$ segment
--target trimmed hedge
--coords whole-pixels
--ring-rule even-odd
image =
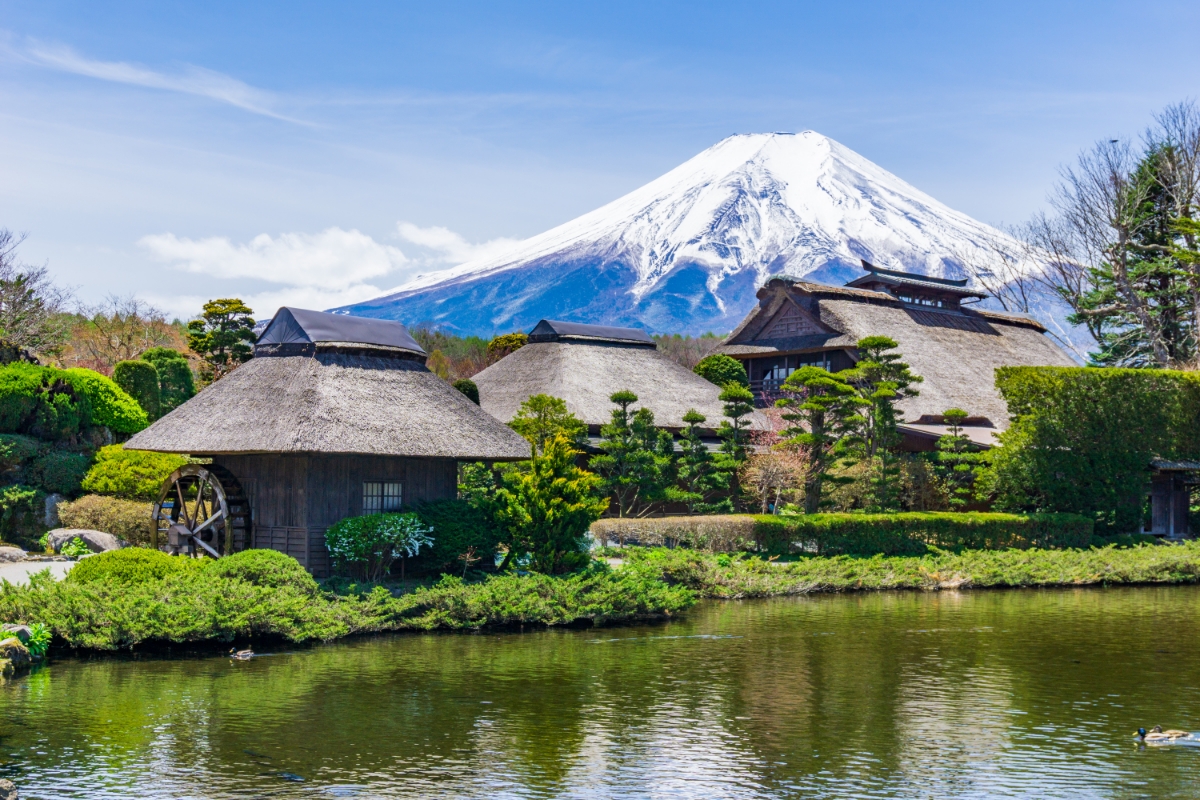
[[[97,530],[113,534],[133,544],[149,545],[151,541],[151,527],[152,504],[96,495],[85,495],[77,500],[60,504],[57,510],[62,527]]]
[[[177,469],[188,463],[188,458],[178,455],[135,450],[125,451],[122,445],[110,445],[100,449],[93,464],[82,481],[82,488],[86,491],[134,500],[157,500],[164,481]]]
[[[104,552],[80,560],[66,576],[66,580],[73,583],[89,583],[108,581],[125,585],[140,584],[155,580],[161,580],[169,575],[202,567],[209,563],[205,560],[175,556],[156,550],[135,547]]]
[[[135,400],[151,420],[156,419],[161,413],[161,396],[158,371],[153,363],[145,360],[128,360],[117,363],[113,368],[112,379],[120,388]]]
[[[110,379],[94,371],[81,368],[63,370],[67,380],[77,392],[87,397],[91,407],[90,421],[94,425],[107,427],[115,433],[124,434],[138,433],[149,425],[148,415],[137,402]]]
[[[904,512],[888,514],[863,514],[831,513],[797,516],[743,515],[598,520],[591,528],[593,536],[603,542],[631,543],[688,547],[715,552],[753,551],[782,554],[800,552],[824,555],[922,555],[930,548],[993,550],[1013,548],[1078,548],[1090,546],[1094,526],[1089,518],[1068,514],[1012,514],[969,512]]]
[[[148,425],[146,412],[110,379],[91,370],[76,368],[64,370],[17,362],[0,367],[0,433],[21,433],[47,440],[69,439],[88,427],[105,426],[115,433],[130,434],[138,432]]]

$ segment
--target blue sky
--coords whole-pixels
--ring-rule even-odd
[[[992,224],[1020,221],[1042,206],[1060,165],[1098,138],[1139,135],[1157,108],[1198,94],[1200,4],[1192,3],[558,3],[77,3],[0,1],[0,227],[29,232],[22,256],[48,267],[85,302],[133,292],[182,317],[209,297],[241,295],[267,315],[280,303],[328,307],[393,287],[414,273],[461,262],[505,240],[533,235],[635,189],[733,132],[814,130],[836,139],[953,207]]]

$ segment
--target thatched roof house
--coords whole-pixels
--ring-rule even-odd
[[[474,376],[483,409],[504,422],[513,419],[521,404],[532,395],[545,394],[563,399],[571,412],[586,423],[593,434],[610,421],[613,407],[609,396],[620,390],[630,390],[640,398],[634,407],[647,407],[654,412],[656,425],[671,430],[685,427],[682,417],[692,407],[705,416],[708,428],[716,428],[723,418],[723,404],[718,400],[721,389],[658,352],[654,340],[642,330],[543,320],[529,333],[529,343]],[[753,424],[762,425],[756,416]]]
[[[294,555],[318,575],[328,568],[323,539],[325,528],[342,518],[455,495],[457,461],[521,460],[530,454],[526,441],[425,368],[426,354],[399,323],[283,307],[256,343],[254,358],[132,438],[126,448],[206,456],[235,479],[249,501],[253,519],[253,546],[275,548]]]
[[[1028,317],[964,307],[963,300],[984,297],[961,281],[938,279],[877,268],[863,261],[868,274],[841,288],[784,277],[771,278],[757,293],[759,303],[717,351],[741,360],[748,370],[752,389],[769,400],[790,373],[803,364],[818,364],[835,371],[851,367],[857,360],[856,341],[871,335],[891,336],[914,373],[924,377],[919,396],[902,401],[908,448],[928,449],[945,430],[942,415],[947,408],[959,407],[971,414],[969,436],[981,445],[993,445],[992,430],[1004,430],[1009,423],[1006,405],[995,387],[994,369],[998,367],[1030,365],[1073,366],[1074,360],[1046,335],[1045,327]]]

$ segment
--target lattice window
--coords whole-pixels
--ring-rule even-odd
[[[363,482],[363,514],[384,513],[400,511],[402,506],[402,484],[397,482]]]
[[[787,303],[768,328],[766,332],[759,338],[781,338],[800,335],[819,333],[820,329],[795,305]]]

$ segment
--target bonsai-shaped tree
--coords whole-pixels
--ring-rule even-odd
[[[544,450],[546,442],[558,435],[565,436],[577,449],[582,447],[587,431],[586,425],[571,413],[562,399],[544,394],[538,394],[527,398],[521,405],[509,426],[533,445],[539,453]]]
[[[749,386],[748,376],[742,363],[727,355],[721,354],[713,354],[701,359],[693,369],[694,372],[714,384],[723,387],[730,383],[735,383],[745,387]]]
[[[648,512],[656,501],[665,499],[667,487],[673,482],[673,445],[670,434],[655,428],[653,412],[646,408],[630,411],[630,406],[638,400],[637,395],[624,389],[610,396],[610,400],[617,406],[612,412],[612,421],[601,428],[601,455],[593,456],[589,466],[601,476],[603,489],[617,505],[618,515],[622,517]]]
[[[238,298],[216,299],[205,304],[200,318],[188,323],[188,344],[190,349],[202,357],[212,381],[222,377],[239,364],[252,358],[251,344],[255,341],[253,311]]]
[[[685,503],[691,514],[715,514],[732,512],[732,502],[728,497],[714,501],[714,497],[717,493],[728,490],[731,477],[730,472],[719,469],[713,455],[700,438],[699,425],[707,420],[705,416],[694,409],[689,409],[681,419],[687,424],[681,439],[681,453],[676,463],[677,487],[668,496],[673,501]]]
[[[970,440],[962,431],[962,423],[969,416],[965,410],[952,408],[942,412],[949,432],[938,439],[934,464],[936,472],[947,494],[950,505],[955,508],[961,508],[969,503],[972,498],[974,484],[980,462],[979,453]]]
[[[587,531],[591,524],[603,514],[609,502],[598,494],[600,481],[595,475],[578,467],[575,462],[578,452],[566,436],[559,434],[546,441],[541,454],[534,448],[530,461],[505,475],[494,499],[494,518],[503,532],[508,551],[501,570],[528,555],[530,569],[547,574],[558,574],[579,569],[589,564]]]
[[[731,476],[731,500],[736,506],[740,490],[737,484],[737,477],[745,463],[747,455],[747,446],[749,435],[747,418],[754,410],[753,395],[748,388],[736,383],[727,383],[719,396],[723,404],[723,419],[717,430],[718,436],[723,440],[717,462],[718,467]]]
[[[896,403],[901,399],[917,396],[919,392],[913,387],[924,379],[912,373],[900,354],[892,352],[899,346],[895,340],[884,336],[872,336],[857,341],[860,359],[855,368],[839,373],[856,391],[861,400],[860,413],[851,423],[857,430],[857,435],[847,439],[847,450],[852,453],[850,461],[868,461],[872,468],[872,499],[875,511],[890,511],[894,504],[894,485],[898,476],[898,461],[892,455],[901,438],[897,426]]]
[[[843,378],[817,366],[802,366],[787,378],[782,387],[787,396],[776,401],[776,405],[783,410],[782,418],[792,424],[782,431],[787,444],[803,447],[809,457],[803,474],[805,514],[811,514],[819,512],[825,482],[830,479],[830,472],[846,449],[846,438],[851,432],[860,406],[866,403]]]

